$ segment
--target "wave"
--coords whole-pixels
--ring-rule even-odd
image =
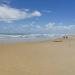
[[[16,35],[2,34],[0,34],[0,38],[54,38],[63,36],[64,34],[59,35],[61,34],[32,34],[20,35],[16,34]]]
[[[58,34],[27,34],[25,35],[21,34],[23,35],[19,34],[21,35],[15,34],[17,35],[13,34],[15,35],[9,34],[11,35],[7,34],[0,34],[0,43],[4,43],[15,42],[28,42],[33,41],[37,41],[41,40],[39,41],[45,40],[54,39],[60,37],[61,37],[66,34],[60,34],[62,35]]]

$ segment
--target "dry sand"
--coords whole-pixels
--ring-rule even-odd
[[[0,75],[75,75],[75,37],[72,38],[71,36],[71,39],[65,40],[62,39],[62,41],[50,41],[30,43],[24,43],[10,44],[0,45]]]

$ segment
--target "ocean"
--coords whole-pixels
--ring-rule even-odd
[[[40,41],[46,40],[53,39],[63,36],[65,34],[59,35],[61,34],[0,34],[0,43],[10,43],[23,42],[27,42]]]

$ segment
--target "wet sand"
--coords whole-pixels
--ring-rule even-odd
[[[0,75],[75,75],[75,37],[74,37],[72,38],[71,38],[67,40],[62,39],[61,41],[50,41],[40,42],[28,43],[24,43],[8,44],[4,44],[6,45],[0,44]]]

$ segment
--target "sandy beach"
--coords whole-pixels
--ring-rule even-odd
[[[60,40],[62,41],[50,41],[38,42],[24,43],[8,44],[0,44],[0,75],[75,75],[75,37],[71,37],[71,38],[66,40],[62,39]]]

